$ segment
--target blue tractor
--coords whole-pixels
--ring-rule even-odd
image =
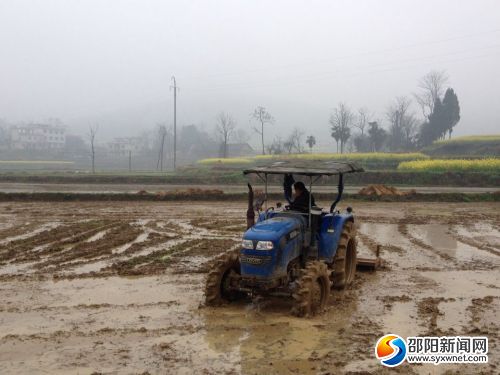
[[[335,209],[342,196],[345,174],[364,171],[356,164],[351,162],[311,161],[280,161],[246,170],[244,174],[255,174],[265,183],[264,202],[267,202],[268,188],[268,178],[272,175],[285,175],[285,182],[294,176],[305,179],[311,195],[313,184],[323,176],[338,176],[338,195],[327,211],[312,204],[314,199],[308,199],[308,209],[304,210],[271,207],[262,209],[262,201],[258,206],[258,220],[254,222],[253,190],[249,183],[249,205],[247,213],[247,229],[243,236],[241,248],[236,251],[228,252],[215,259],[207,279],[205,293],[206,305],[213,306],[232,301],[247,295],[270,295],[291,296],[293,300],[292,313],[297,316],[312,316],[324,310],[328,302],[331,288],[344,289],[352,283],[355,276],[357,261],[357,248],[355,218],[349,206],[344,213]]]

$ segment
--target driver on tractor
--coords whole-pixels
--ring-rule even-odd
[[[311,207],[315,206],[315,202],[314,197],[307,189],[302,181],[295,182],[293,175],[289,174],[284,174],[284,191],[285,197],[289,204],[287,207],[288,209],[302,212],[307,213],[309,212],[309,203],[311,203]],[[294,196],[292,200],[292,185],[294,188]]]

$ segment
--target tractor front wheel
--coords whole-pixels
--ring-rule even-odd
[[[306,317],[313,316],[323,311],[326,307],[328,302],[330,291],[329,269],[325,263],[318,261],[312,261],[307,263],[305,268],[300,270],[300,275],[296,281],[296,285],[294,293],[293,292],[294,305],[292,309],[292,314],[301,317]]]
[[[240,270],[239,251],[233,251],[221,255],[215,259],[212,265],[207,278],[205,292],[205,304],[208,306],[215,306],[230,302],[242,297],[243,293],[231,289],[230,286],[231,277],[234,276],[240,275]]]
[[[336,254],[333,263],[333,269],[331,275],[332,286],[336,289],[343,289],[352,284],[355,276],[357,260],[357,253],[356,230],[353,222],[350,221],[345,224],[342,232],[340,238]]]

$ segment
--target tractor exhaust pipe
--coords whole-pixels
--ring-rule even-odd
[[[248,205],[246,217],[247,217],[247,229],[251,228],[255,223],[254,201],[254,195],[252,186],[249,183],[247,184],[248,188]]]

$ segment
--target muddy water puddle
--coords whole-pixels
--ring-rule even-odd
[[[381,257],[390,264],[397,264],[401,267],[408,268],[412,268],[416,267],[423,268],[446,268],[449,264],[433,252],[428,249],[420,247],[411,241],[411,237],[406,233],[406,229],[403,234],[399,224],[395,224],[361,223],[359,227],[360,234],[359,239],[362,247],[371,247],[373,252],[376,245],[380,245]]]
[[[437,251],[443,253],[447,256],[451,257],[456,260],[462,262],[485,261],[500,265],[499,261],[499,257],[481,249],[462,242],[455,237],[449,232],[454,230],[447,225],[437,224],[427,224],[423,225],[409,225],[409,230],[413,236],[431,247]]]
[[[195,310],[199,297],[199,292],[192,293],[190,285],[194,282],[200,282],[195,278],[149,277],[137,278],[111,277],[107,279],[95,280],[89,279],[53,281],[42,282],[34,284],[26,283],[20,288],[14,284],[9,287],[10,291],[2,290],[5,296],[4,303],[8,308],[2,312],[2,318],[0,322],[0,332],[4,335],[25,335],[40,334],[49,335],[61,330],[70,330],[77,326],[80,332],[90,332],[106,329],[124,329],[143,326],[147,329],[155,329],[174,324],[187,324],[192,317],[192,313],[186,314],[190,310]]]
[[[144,373],[155,373],[318,374],[354,371],[378,372],[381,368],[373,356],[373,345],[382,334],[395,333],[401,336],[450,333],[461,335],[487,334],[493,344],[499,340],[498,312],[500,307],[499,256],[492,252],[499,235],[495,230],[500,206],[408,203],[354,203],[359,220],[359,251],[369,258],[380,245],[385,267],[375,273],[359,273],[352,290],[332,292],[330,304],[325,314],[309,319],[298,319],[289,314],[291,305],[288,299],[250,299],[218,308],[203,307],[203,292],[207,260],[238,245],[241,234],[236,228],[244,218],[245,204],[224,202],[224,215],[219,214],[222,203],[86,202],[74,203],[9,204],[15,212],[0,203],[0,215],[7,214],[18,223],[30,221],[31,229],[24,233],[54,223],[68,224],[108,219],[114,229],[120,225],[137,231],[125,241],[108,236],[108,229],[83,235],[63,235],[61,240],[38,249],[27,246],[0,266],[0,359],[3,373]],[[474,374],[479,368],[463,366],[403,366],[400,373],[442,373],[446,370]],[[121,262],[132,270],[141,268],[140,277],[118,276],[111,266]],[[484,220],[474,227],[465,222],[464,210]],[[490,356],[490,364],[498,363],[500,357],[495,349]],[[483,367],[485,373],[496,371],[493,367]],[[33,244],[43,232],[33,234]],[[35,255],[28,261],[21,260],[31,253]],[[44,213],[33,215],[33,209]],[[44,267],[37,267],[38,262],[44,262]]]

